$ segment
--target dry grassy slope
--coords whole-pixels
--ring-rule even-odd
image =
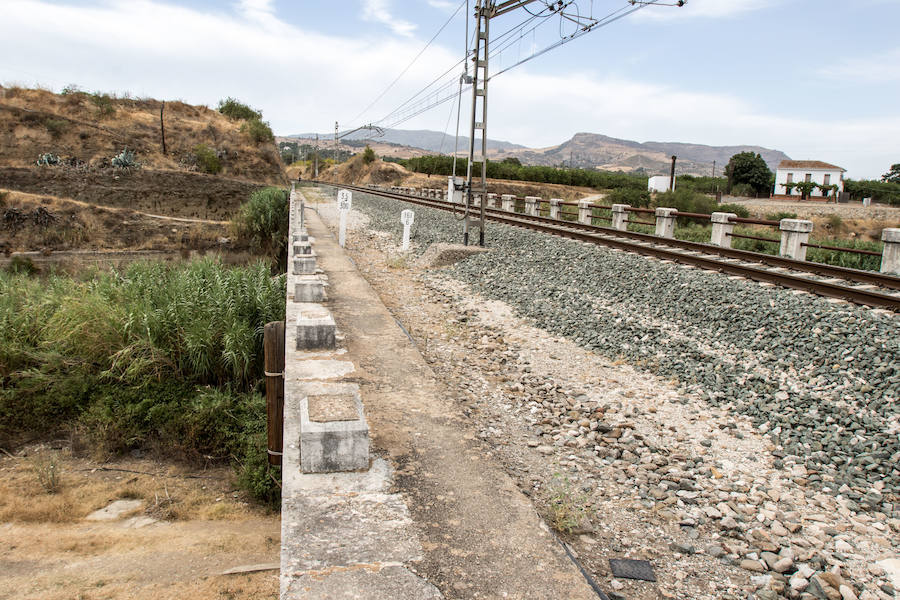
[[[357,156],[348,161],[337,166],[336,176],[330,167],[320,167],[320,180],[361,185],[369,184],[384,185],[402,185],[408,187],[446,189],[448,179],[444,176],[431,176],[410,171],[398,164],[378,160],[368,165],[363,164],[361,156]],[[488,192],[500,194],[513,194],[521,197],[528,196],[537,196],[545,199],[560,198],[570,202],[598,193],[592,188],[542,183],[488,179]],[[288,173],[295,179],[298,174],[305,179],[312,178],[312,174],[308,168],[301,173],[297,168],[291,168]]]
[[[43,90],[0,87],[0,166],[32,166],[40,154],[51,152],[62,157],[74,157],[92,166],[108,166],[110,158],[117,154],[126,146],[136,151],[144,169],[191,171],[193,147],[202,143],[224,154],[222,176],[260,183],[284,184],[283,166],[275,145],[271,143],[256,146],[240,130],[240,123],[204,106],[194,106],[179,102],[166,102],[164,114],[167,154],[162,154],[160,128],[160,100],[112,99],[113,114],[103,116],[89,94],[81,93],[62,95]]]

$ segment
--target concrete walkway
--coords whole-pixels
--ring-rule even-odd
[[[315,497],[301,494],[297,508],[283,515],[283,536],[292,536],[290,543],[308,550],[305,560],[293,566],[282,564],[282,578],[292,578],[294,590],[306,592],[290,597],[426,598],[430,597],[465,598],[593,599],[597,597],[523,494],[495,459],[485,456],[458,407],[448,397],[423,358],[314,212],[307,211],[307,228],[314,241],[319,265],[329,278],[327,305],[336,320],[344,360],[353,362],[354,371],[340,380],[358,384],[369,424],[373,453],[385,461],[376,461],[369,475],[299,476],[315,490]],[[360,514],[356,534],[348,523],[347,536],[358,535],[372,558],[360,551],[358,563],[329,554],[330,543],[321,538],[332,527],[330,509],[358,505],[340,514]],[[340,581],[327,593],[316,591],[323,578],[339,573]],[[377,549],[378,530],[386,523],[389,534]],[[390,591],[390,586],[411,584],[413,592]],[[285,426],[285,453],[293,435]],[[342,542],[347,549],[355,550],[352,536]],[[365,570],[365,561],[378,561],[377,567]],[[381,520],[375,510],[380,507],[385,511]]]

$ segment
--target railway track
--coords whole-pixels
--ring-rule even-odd
[[[782,257],[651,235],[570,221],[566,221],[490,208],[485,208],[485,215],[488,220],[657,258],[812,293],[826,297],[845,300],[861,305],[900,312],[900,278],[880,273],[790,259]],[[343,185],[338,187],[447,211],[459,212],[463,207],[439,200],[359,186]],[[323,185],[336,186],[326,182],[315,182]]]

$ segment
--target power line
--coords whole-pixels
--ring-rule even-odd
[[[393,81],[364,109],[349,121],[354,122],[358,119],[377,103],[406,73],[456,16],[462,7],[467,4],[468,0],[463,0],[453,13],[434,35]]]

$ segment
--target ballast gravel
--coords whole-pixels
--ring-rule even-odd
[[[710,404],[750,417],[758,430],[774,439],[776,464],[787,476],[848,499],[852,507],[892,515],[900,506],[900,319],[892,314],[735,278],[489,222],[486,229],[489,253],[473,256],[448,269],[449,274],[471,286],[483,296],[508,303],[536,326],[571,339],[580,346],[628,361],[654,374],[679,382],[685,393],[701,397]],[[412,239],[419,252],[433,243],[461,242],[462,223],[449,212],[413,205],[416,216]],[[357,191],[353,207],[367,215],[370,227],[401,238],[400,211],[411,205]]]

